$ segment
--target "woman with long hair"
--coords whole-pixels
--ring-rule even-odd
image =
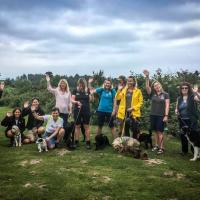
[[[157,151],[157,154],[161,154],[164,153],[164,126],[167,121],[168,121],[169,107],[170,103],[169,94],[164,91],[161,84],[157,81],[154,81],[152,84],[152,89],[150,86],[149,76],[149,72],[148,70],[144,70],[143,72],[145,76],[146,82],[146,90],[148,95],[151,95],[151,107],[150,116],[151,130],[154,131],[155,131],[155,147],[151,150],[153,151]]]
[[[89,127],[90,121],[90,115],[91,117],[90,108],[90,101],[94,100],[93,99],[93,96],[91,95],[89,90],[87,84],[86,80],[84,78],[80,78],[77,83],[77,87],[72,93],[72,102],[74,105],[74,111],[75,129],[75,144],[74,146],[75,148],[79,146],[79,141],[81,124],[83,123],[83,124],[85,130],[86,140],[86,148],[89,149],[91,148],[90,139],[90,125]]]
[[[12,112],[7,112],[6,116],[5,117],[1,122],[1,125],[5,127],[6,127],[5,133],[6,137],[10,138],[10,142],[9,146],[13,146],[14,138],[14,133],[12,131],[12,126],[16,125],[19,129],[22,137],[22,142],[25,143],[29,143],[25,137],[23,133],[25,129],[25,120],[22,116],[22,112],[20,108],[16,107]]]
[[[62,117],[64,122],[64,128],[66,127],[69,115],[71,112],[71,105],[72,107],[71,100],[71,94],[70,89],[68,83],[66,79],[61,79],[59,82],[57,87],[55,88],[52,87],[50,81],[50,76],[47,74],[46,73],[47,87],[48,91],[52,93],[55,97],[56,101],[56,103],[55,107],[59,108],[60,113],[60,117]]]
[[[199,140],[197,131],[198,125],[198,120],[199,116],[198,111],[197,101],[200,101],[200,95],[198,92],[198,87],[196,86],[193,88],[192,88],[190,83],[186,82],[184,82],[180,84],[179,91],[179,96],[177,99],[175,114],[177,114],[179,122],[179,125],[181,129],[185,126],[188,126],[191,131],[191,133],[196,142]],[[182,134],[180,135],[181,139],[181,142],[182,150],[181,154],[184,155],[188,153],[188,141],[184,134]]]

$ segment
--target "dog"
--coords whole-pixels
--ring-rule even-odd
[[[134,158],[139,159],[148,159],[146,153],[142,153],[141,149],[140,148],[140,142],[137,140],[133,138],[125,136],[121,137],[117,137],[113,142],[112,145],[114,149],[121,153],[130,153],[132,154]]]
[[[196,161],[199,157],[200,159],[200,136],[198,132],[196,131],[191,130],[188,126],[183,126],[182,128],[182,132],[187,139],[188,141],[192,146],[194,150],[194,155],[192,159],[189,160],[191,161]]]
[[[36,141],[36,142],[39,152],[46,151],[47,152],[48,151],[47,144],[46,140],[43,138],[38,138]]]
[[[148,133],[140,133],[138,139],[138,140],[140,143],[144,142],[146,150],[147,149],[148,149],[150,145],[151,150],[153,148],[152,141],[152,131],[150,130],[149,129]]]
[[[95,146],[96,144],[95,150],[97,150],[104,149],[106,146],[110,146],[109,140],[107,136],[103,134],[99,134],[95,136]]]
[[[14,135],[14,141],[13,146],[20,147],[21,147],[22,143],[22,136],[20,132],[20,129],[17,127],[19,126],[13,125],[11,131]]]

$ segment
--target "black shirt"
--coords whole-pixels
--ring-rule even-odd
[[[72,93],[72,95],[75,95],[75,101],[79,101],[82,105],[81,108],[81,112],[90,113],[90,93],[88,89],[88,92],[82,91],[78,91],[76,88]],[[77,104],[75,104],[74,109],[74,111],[78,111],[79,109]]]

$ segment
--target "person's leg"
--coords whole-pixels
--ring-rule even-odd
[[[14,140],[14,135],[11,130],[9,130],[5,133],[6,137],[10,138],[10,142],[9,146],[13,146]]]
[[[30,130],[28,131],[27,139],[29,139],[29,143],[34,143],[35,142],[35,134],[34,134],[33,130]],[[36,131],[37,132],[37,130]],[[27,141],[28,141],[28,140]]]
[[[188,152],[188,141],[184,134],[181,134],[180,136],[181,142],[181,146],[182,152],[183,154],[187,154]]]
[[[75,147],[79,146],[79,142],[80,132],[80,125],[81,124],[75,126]]]
[[[111,117],[111,112],[108,116],[109,120],[109,124],[108,124],[111,129],[111,133],[113,138],[113,140],[117,137],[116,132],[116,130],[114,124],[114,119],[112,115]]]
[[[61,128],[58,133],[56,143],[60,143],[64,136],[65,132],[64,128]]]
[[[37,129],[37,131],[38,137],[42,137],[42,135],[43,135],[45,131],[45,127],[41,126]]]
[[[97,114],[98,119],[97,134],[97,135],[102,134],[102,130],[105,120],[105,113],[103,112],[99,112],[97,113],[98,115]]]
[[[86,148],[89,149],[91,148],[90,139],[90,126],[86,124],[84,124],[85,133],[86,137]]]
[[[162,149],[163,151],[164,147],[164,136],[163,132],[159,132],[158,130],[157,134],[158,138],[156,139],[158,139],[158,143],[159,149]]]

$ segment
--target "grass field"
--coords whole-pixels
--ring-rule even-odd
[[[166,153],[158,156],[149,150],[148,154],[150,158],[154,158],[161,159],[164,163],[152,165],[147,164],[147,162],[142,160],[137,160],[127,155],[119,154],[109,147],[102,151],[94,151],[94,145],[92,150],[86,150],[82,142],[80,149],[70,152],[64,149],[57,149],[47,152],[39,153],[35,144],[25,145],[20,148],[7,147],[8,140],[4,135],[4,128],[0,127],[0,200],[69,200],[67,199],[78,200],[84,199],[93,200],[115,200],[119,199],[124,200],[128,199],[137,200],[183,200],[200,200],[200,161],[194,162],[189,161],[192,155],[181,157],[178,153],[180,150],[180,145],[177,139],[166,135]],[[8,108],[0,107],[0,120],[4,116]],[[95,127],[92,127],[92,138],[94,138]],[[109,129],[104,131],[109,135]]]

